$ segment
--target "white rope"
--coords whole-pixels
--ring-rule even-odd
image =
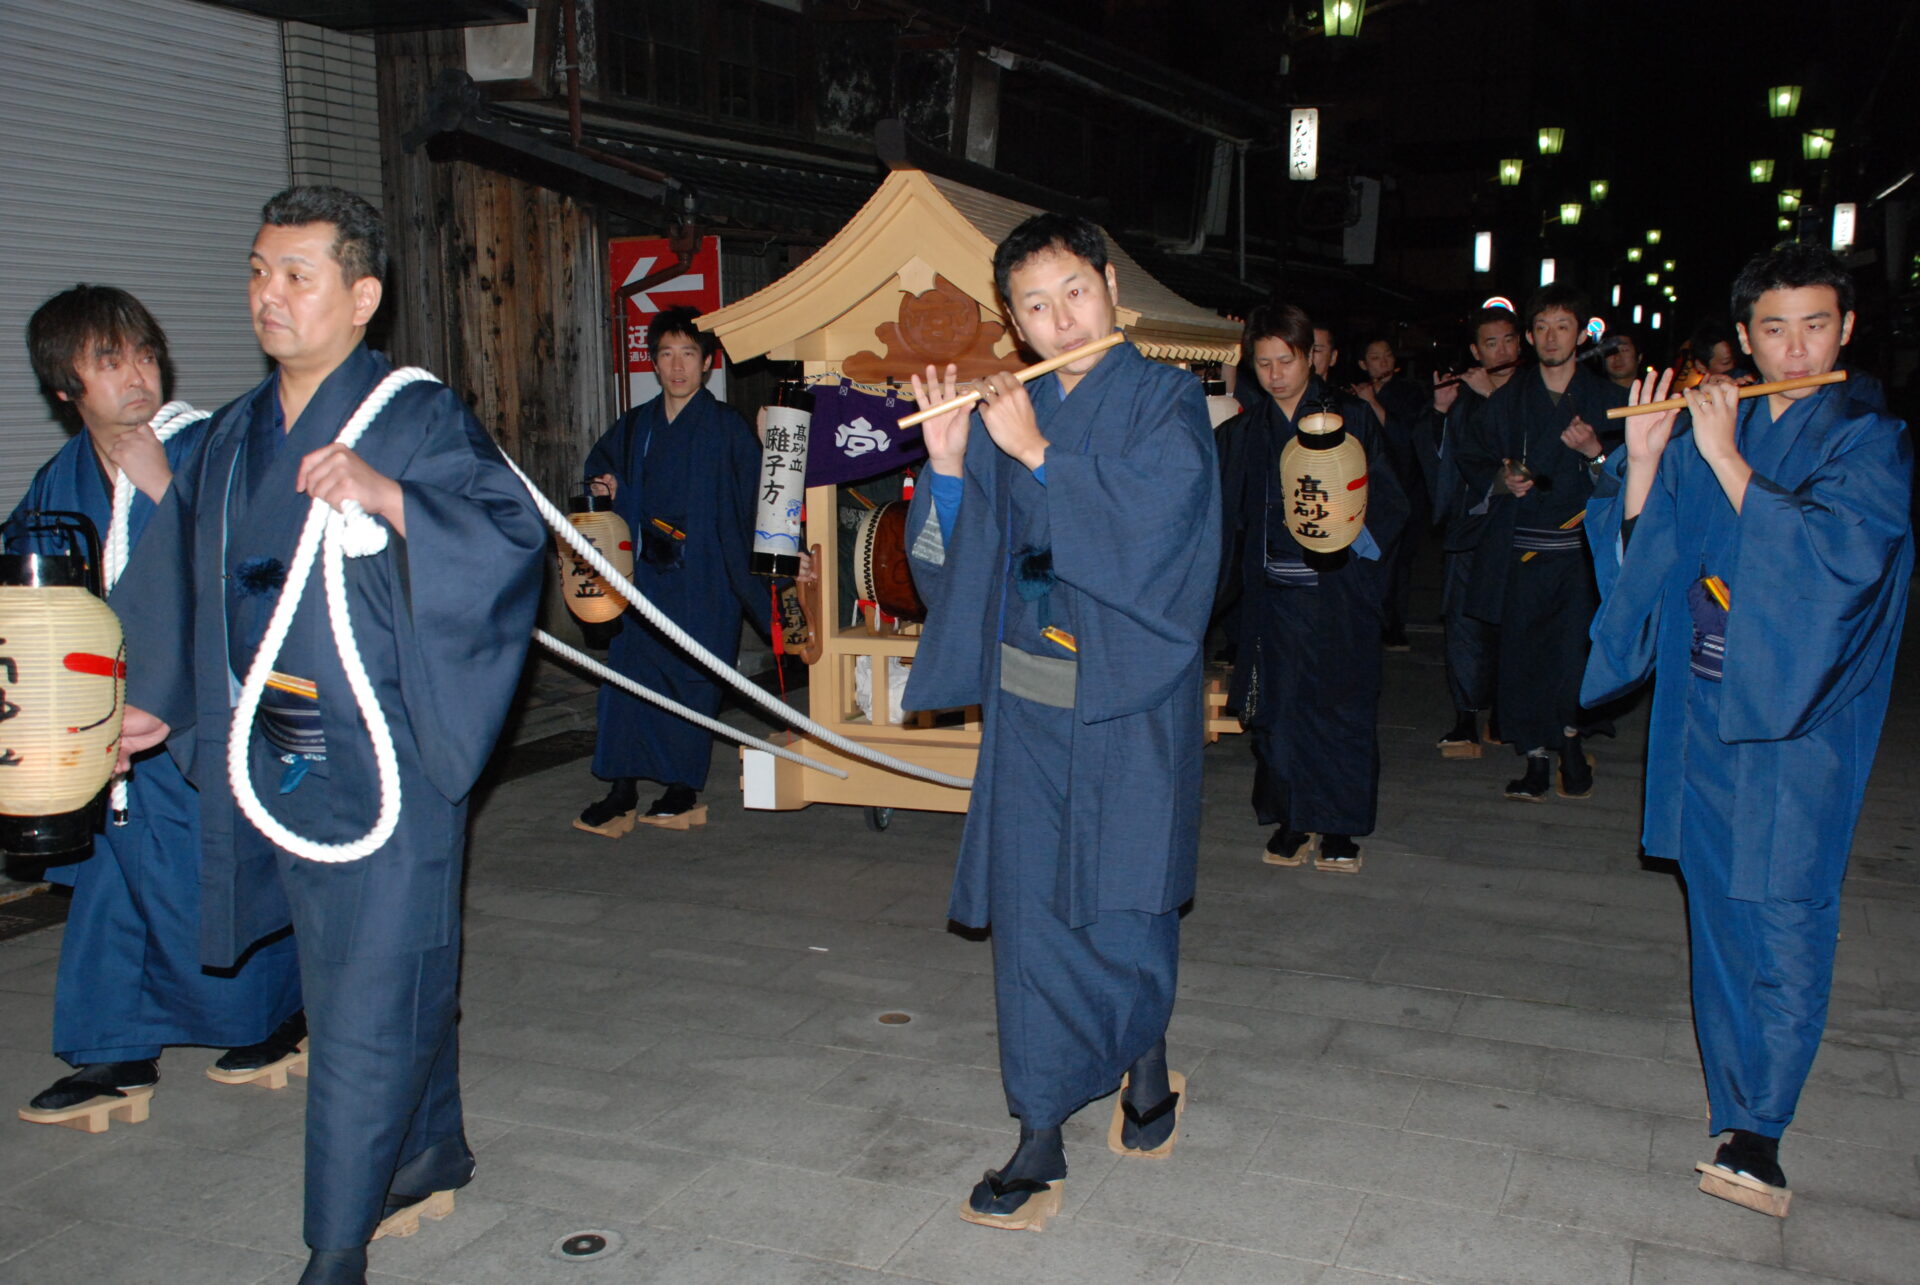
[[[130,556],[129,536],[132,500],[136,488],[124,469],[117,469],[113,483],[110,519],[103,549],[102,585],[104,594],[110,594],[124,572]],[[197,410],[185,401],[173,401],[164,405],[147,425],[163,444],[189,426],[211,418],[211,413]],[[115,825],[127,825],[129,805],[127,775],[121,774],[113,780],[110,796],[110,815]]]
[[[344,557],[374,554],[387,546],[387,529],[350,500],[337,511],[316,498],[311,505],[269,625],[242,686],[228,732],[229,783],[241,812],[265,837],[297,857],[331,864],[364,858],[387,843],[397,827],[401,806],[397,751],[353,634],[344,577]],[[280,823],[259,800],[251,780],[249,750],[253,725],[267,680],[285,642],[316,557],[320,557],[331,632],[358,709],[367,725],[380,785],[380,808],[373,825],[363,837],[346,843],[321,843],[298,835]],[[765,710],[843,753],[878,766],[958,789],[970,789],[973,782],[886,755],[829,730],[764,691],[705,648],[644,597],[541,492],[512,459],[501,454],[549,526],[648,622],[708,669]],[[847,773],[778,745],[749,736],[646,689],[536,628],[534,639],[629,691],[717,733],[844,779]],[[392,371],[364,401],[335,440],[350,449],[396,394],[412,382],[437,381],[428,371],[410,367]]]
[[[386,528],[350,500],[337,510],[316,498],[312,503],[267,630],[244,681],[228,732],[228,779],[241,813],[268,839],[297,857],[330,864],[360,859],[384,846],[397,827],[401,806],[398,760],[391,731],[367,673],[352,630],[344,576],[344,556],[376,553],[387,544]],[[251,781],[249,749],[254,721],[267,681],[280,654],[312,570],[316,554],[322,555],[323,582],[334,643],[358,708],[367,725],[379,780],[380,808],[373,826],[361,838],[345,843],[322,843],[296,834],[272,816],[258,798]],[[427,371],[410,367],[392,371],[358,408],[335,440],[350,449],[394,396],[410,383],[437,380]]]
[[[502,457],[523,484],[547,523],[600,577],[660,632],[715,675],[765,711],[843,753],[876,766],[957,789],[971,789],[972,780],[947,774],[881,753],[826,728],[763,690],[700,644],[643,596],[637,588],[543,495],[519,466],[502,452]]]
[[[543,630],[536,629],[532,637],[555,654],[600,678],[714,733],[841,779],[849,777],[846,771],[737,729],[649,689]]]

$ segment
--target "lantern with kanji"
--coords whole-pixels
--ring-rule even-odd
[[[590,483],[587,492],[570,498],[568,520],[623,577],[631,578],[633,569],[633,540],[629,526],[613,509],[613,496],[593,494]],[[569,546],[556,538],[559,551],[563,600],[574,616],[583,622],[596,625],[621,617],[629,604]]]
[[[27,513],[30,544],[42,544],[41,533],[58,530],[71,538],[76,524],[84,522],[91,562],[76,549],[68,554],[31,552],[0,556],[0,851],[42,859],[73,860],[86,854],[102,814],[107,788],[118,755],[124,706],[125,656],[121,626],[111,609],[93,592],[99,542],[90,522],[79,514]]]
[[[1327,408],[1300,416],[1295,437],[1285,446],[1280,459],[1280,480],[1286,497],[1288,525],[1296,541],[1308,553],[1334,553],[1344,550],[1359,537],[1365,521],[1369,465],[1363,445],[1344,429],[1343,417]]]
[[[800,569],[801,531],[813,396],[805,387],[787,384],[777,390],[778,404],[767,408],[764,420],[764,437],[759,494],[749,568],[755,575],[794,576]]]

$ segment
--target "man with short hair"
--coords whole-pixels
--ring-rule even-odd
[[[1538,364],[1491,396],[1459,453],[1462,473],[1475,491],[1491,490],[1487,527],[1475,554],[1467,611],[1500,627],[1496,693],[1501,729],[1525,763],[1524,775],[1506,786],[1507,798],[1542,803],[1553,784],[1551,755],[1559,756],[1559,792],[1564,798],[1587,798],[1593,789],[1592,764],[1581,746],[1579,684],[1586,657],[1588,627],[1597,602],[1581,529],[1596,467],[1605,457],[1595,425],[1606,425],[1605,410],[1624,403],[1626,393],[1582,368],[1575,358],[1587,315],[1585,298],[1562,282],[1538,290],[1526,307],[1526,337]]]
[[[1608,332],[1601,343],[1599,352],[1601,373],[1611,382],[1622,388],[1629,388],[1645,374],[1645,363],[1635,333],[1628,328],[1616,327]]]
[[[122,583],[153,628],[148,647],[129,656],[126,748],[136,751],[164,737],[202,788],[204,962],[222,967],[266,931],[294,924],[312,1036],[307,1126],[305,1239],[313,1251],[300,1285],[364,1283],[369,1238],[413,1232],[422,1216],[443,1217],[474,1170],[462,1123],[455,1023],[467,799],[502,726],[521,674],[548,549],[544,524],[496,448],[452,390],[430,379],[392,389],[389,363],[363,342],[383,294],[386,237],[377,211],[338,187],[294,187],[268,201],[251,251],[249,298],[256,335],[275,372],[215,416],[199,449],[181,465],[170,496]],[[385,542],[344,562],[344,602],[371,694],[356,697],[319,574],[303,585],[253,724],[238,731],[247,756],[229,786],[228,739],[240,680],[249,676],[286,593],[294,552],[314,499],[339,512],[358,506]],[[399,806],[391,835],[367,856],[346,860],[306,846],[360,844],[389,804]],[[362,405],[391,396],[352,448],[335,440]],[[376,745],[371,699],[391,746]],[[387,774],[397,776],[398,800],[387,799]]]
[[[237,971],[204,972],[199,958],[201,833],[196,795],[168,754],[151,750],[139,757],[129,777],[126,819],[97,833],[89,859],[47,868],[47,879],[73,887],[60,954],[54,1000],[53,1049],[73,1070],[19,1111],[21,1119],[43,1124],[109,1123],[112,1108],[134,1103],[131,1118],[143,1120],[164,1045],[226,1047],[208,1074],[224,1083],[258,1083],[302,1068],[299,974],[292,941],[283,937],[256,948]],[[38,308],[28,323],[28,345],[35,374],[63,420],[80,430],[39,470],[9,522],[9,551],[65,552],[13,525],[33,510],[59,510],[86,515],[104,542],[110,524],[116,475],[123,469],[136,490],[129,509],[128,546],[136,548],[178,465],[199,444],[205,425],[191,424],[162,444],[149,424],[171,391],[172,371],[166,336],[145,306],[123,289],[83,284],[53,296]],[[118,610],[130,652],[147,646],[143,623],[115,591],[107,600]]]
[[[584,466],[589,483],[603,488],[632,532],[636,550],[632,578],[641,593],[704,646],[730,664],[738,655],[743,611],[764,633],[770,625],[769,583],[751,575],[750,558],[761,459],[759,443],[745,421],[705,388],[718,342],[699,327],[691,307],[662,311],[648,326],[647,341],[662,393],[622,415],[592,448]],[[626,834],[638,823],[679,830],[705,823],[706,809],[697,802],[710,770],[712,735],[706,729],[606,683],[600,692],[593,774],[612,786],[605,798],[587,807],[574,822],[576,828],[614,838]],[[717,713],[723,692],[719,682],[634,614],[628,614],[609,646],[608,664],[625,675],[711,717]],[[654,780],[667,788],[642,814],[638,811],[638,779]]]
[[[1339,351],[1334,334],[1331,329],[1325,326],[1316,325],[1313,329],[1314,340],[1310,355],[1310,362],[1314,376],[1324,382],[1329,380],[1333,369],[1339,362]]]
[[[984,731],[948,914],[969,927],[991,927],[1002,1080],[1021,1137],[1012,1158],[975,1186],[960,1216],[991,1227],[1040,1230],[1058,1210],[1067,1164],[1060,1128],[1083,1104],[1119,1089],[1108,1146],[1124,1157],[1163,1156],[1174,1146],[1185,1081],[1167,1068],[1165,1036],[1175,994],[1180,908],[1194,893],[1201,778],[1202,642],[1215,587],[1220,535],[1218,468],[1201,383],[1122,342],[1024,385],[1004,371],[983,380],[980,410],[949,412],[925,423],[929,465],[906,525],[915,581],[930,613],[903,702],[911,710],[982,706]],[[1103,232],[1088,220],[1042,213],[1014,228],[995,253],[996,284],[1022,341],[1041,359],[1068,355],[1114,332],[1117,287]],[[954,395],[956,368],[912,378],[923,407]]]
[[[1223,527],[1240,536],[1243,607],[1230,707],[1238,711],[1257,764],[1252,804],[1259,824],[1273,827],[1262,858],[1268,865],[1298,866],[1311,858],[1316,870],[1355,874],[1363,864],[1357,841],[1375,830],[1379,774],[1377,712],[1383,674],[1381,636],[1387,570],[1382,561],[1406,522],[1407,506],[1372,416],[1355,397],[1338,393],[1311,372],[1312,323],[1303,309],[1285,304],[1254,309],[1242,341],[1266,400],[1230,425],[1241,446],[1241,467],[1223,477]],[[1330,556],[1306,549],[1292,532],[1288,481],[1279,471],[1283,452],[1307,414],[1332,410],[1367,454],[1366,508],[1360,536],[1346,549]]]
[[[1472,318],[1470,353],[1476,365],[1457,378],[1435,373],[1432,395],[1416,440],[1433,443],[1431,461],[1434,520],[1441,526],[1443,639],[1446,679],[1455,716],[1453,726],[1436,741],[1444,758],[1479,758],[1482,753],[1479,713],[1492,710],[1497,662],[1498,630],[1466,611],[1475,552],[1485,529],[1490,497],[1485,489],[1473,490],[1460,470],[1460,452],[1488,399],[1513,378],[1525,353],[1516,316],[1503,306],[1480,309]]]
[[[1583,694],[1595,704],[1654,679],[1642,842],[1647,853],[1677,860],[1687,886],[1694,1021],[1710,1107],[1709,1135],[1731,1134],[1701,1171],[1700,1190],[1776,1216],[1786,1216],[1791,1194],[1777,1153],[1820,1043],[1830,991],[1843,877],[1887,707],[1915,557],[1908,509],[1914,456],[1904,424],[1856,398],[1849,383],[1738,401],[1735,386],[1718,382],[1686,391],[1688,432],[1673,411],[1628,418],[1625,449],[1605,466],[1591,505],[1590,540],[1604,600],[1596,620]],[[1740,344],[1767,382],[1834,370],[1854,324],[1854,284],[1837,257],[1819,247],[1788,242],[1748,262],[1731,291]],[[1636,404],[1665,398],[1672,374],[1635,389]]]

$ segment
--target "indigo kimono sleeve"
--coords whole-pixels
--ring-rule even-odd
[[[1183,376],[1153,379],[1131,409],[1133,430],[1120,451],[1079,454],[1051,445],[1047,451],[1047,501],[1055,575],[1099,609],[1081,614],[1078,707],[1082,722],[1093,723],[1150,710],[1165,702],[1195,663],[1213,600],[1221,554],[1219,473],[1200,382]]]
[[[456,803],[470,791],[491,752],[517,689],[539,602],[547,544],[545,528],[526,491],[466,409],[452,393],[435,386],[429,406],[406,412],[426,422],[424,439],[401,473],[408,535],[389,542],[394,562],[390,609],[403,704],[426,776],[443,796]]]
[[[1623,550],[1621,538],[1625,453],[1609,460],[1587,506],[1586,532],[1602,602],[1589,628],[1591,648],[1581,690],[1581,703],[1591,707],[1639,686],[1652,675],[1663,618],[1664,598],[1679,557],[1674,480],[1678,450],[1693,451],[1690,436],[1668,446],[1642,511],[1637,518],[1630,556]]]
[[[168,749],[185,775],[192,779],[198,713],[195,666],[195,517],[208,432],[185,459],[175,463],[173,481],[156,506],[109,601],[123,622],[138,621],[137,634],[127,647],[127,703],[157,716],[169,726]]]
[[[1481,497],[1488,494],[1506,457],[1506,443],[1510,435],[1510,409],[1518,404],[1516,381],[1510,381],[1508,385],[1480,404],[1476,412],[1467,413],[1460,422],[1453,462],[1472,496]]]
[[[1734,600],[1728,619],[1720,734],[1728,742],[1774,740],[1805,735],[1873,683],[1898,642],[1901,593],[1912,562],[1909,508],[1913,462],[1910,440],[1899,422],[1873,415],[1860,422],[1860,430],[1791,491],[1756,472],[1748,485],[1738,519],[1738,551],[1729,581]]]

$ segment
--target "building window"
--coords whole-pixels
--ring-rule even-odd
[[[708,0],[707,4],[678,0],[605,0],[602,10],[606,40],[607,91],[615,96],[638,100],[666,110],[717,120],[796,131],[803,126],[799,71],[804,28],[797,14],[753,0]]]

